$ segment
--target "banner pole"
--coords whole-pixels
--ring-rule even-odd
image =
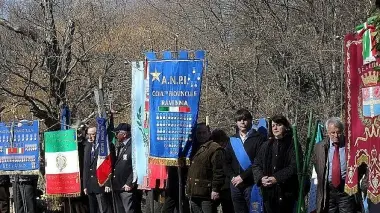
[[[179,203],[179,207],[178,209],[179,213],[183,213],[182,198],[182,180],[181,167],[179,166],[177,167],[178,173],[178,177],[179,193],[179,200],[178,198]]]
[[[63,103],[61,110],[61,130],[65,130],[69,129],[69,125],[70,125],[69,121],[70,121],[68,109],[66,105],[64,104]],[[67,197],[68,201],[68,204],[69,212],[72,213],[71,197]],[[65,204],[65,200],[64,202],[64,206],[66,206]],[[65,207],[64,208],[65,210]]]
[[[115,194],[113,188],[112,177],[108,180],[110,181],[111,191],[111,195],[113,208],[113,212],[116,213],[117,213],[116,205],[114,195],[115,197]]]
[[[154,190],[155,190],[153,187],[149,193],[151,194],[151,198],[150,202],[151,212],[154,213],[155,213],[154,209],[155,211],[154,200]]]
[[[177,168],[178,176],[178,180],[179,192],[178,190],[179,196],[179,200],[178,198],[179,206],[178,211],[179,213],[183,213],[182,198],[182,178],[180,162]],[[178,34],[175,34],[175,38],[174,36],[175,42],[175,51],[176,59],[178,59]],[[179,161],[181,160],[179,159],[178,159]]]
[[[69,196],[68,200],[69,204],[69,210],[70,208],[69,212],[72,213],[72,207],[71,202],[71,198]]]

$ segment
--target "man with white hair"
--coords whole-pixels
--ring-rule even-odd
[[[354,213],[356,204],[354,195],[351,196],[344,192],[344,187],[347,168],[346,153],[344,136],[343,132],[344,128],[343,124],[339,118],[334,117],[327,120],[325,125],[327,130],[328,136],[321,142],[316,144],[313,159],[313,163],[314,163],[318,181],[317,194],[317,213]]]
[[[96,141],[96,127],[90,127],[87,131],[87,137],[88,143],[84,150],[84,155],[83,178],[83,182],[84,192],[88,197],[89,199],[90,213],[112,213],[112,206],[109,195],[105,193],[110,192],[109,182],[107,182],[105,186],[99,186],[98,179],[96,174],[98,153],[99,151],[99,147]]]

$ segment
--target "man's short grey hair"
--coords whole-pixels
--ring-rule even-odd
[[[340,128],[338,129],[342,131],[344,130],[344,126],[340,118],[338,117],[333,117],[329,118],[326,122],[325,125],[326,131],[330,125],[334,125],[335,127]]]

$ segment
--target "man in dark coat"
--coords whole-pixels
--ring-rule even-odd
[[[36,200],[37,196],[36,194],[37,190],[38,176],[36,175],[13,175],[9,178],[11,178],[12,187],[13,191],[13,196],[15,212],[18,213],[36,213],[36,209],[37,205]]]
[[[3,213],[9,213],[10,211],[10,194],[9,190],[10,184],[10,180],[8,175],[0,175],[0,212]]]
[[[133,180],[132,153],[131,128],[130,124],[122,123],[121,122],[115,130],[118,143],[116,146],[116,158],[115,160],[112,180],[113,185],[113,189],[115,197],[117,212],[120,213],[135,213],[136,209],[140,209],[137,202],[140,199],[137,199],[137,186],[136,181]]]
[[[347,164],[346,165],[345,143],[343,133],[343,125],[339,118],[330,118],[326,123],[327,132],[329,137],[321,142],[316,144],[313,159],[313,161],[317,175],[318,184],[317,189],[317,213],[334,213],[338,212],[343,213],[351,213],[355,212],[355,199],[354,195],[351,196],[344,192],[344,185],[346,176]]]
[[[85,152],[84,158],[83,181],[84,193],[88,195],[90,209],[90,213],[112,213],[112,206],[109,195],[110,194],[106,194],[111,191],[110,184],[108,181],[105,186],[99,186],[98,179],[96,174],[98,153],[99,149],[98,145],[96,142],[96,127],[90,127],[87,132],[88,139],[88,143],[85,147],[84,154]]]
[[[235,211],[235,213],[246,213],[249,211],[252,187],[254,184],[252,169],[252,163],[257,155],[263,142],[265,141],[265,137],[258,132],[252,128],[252,122],[253,118],[251,114],[247,109],[241,109],[236,112],[235,116],[235,120],[237,128],[237,134],[230,138],[237,138],[242,144],[240,150],[234,150],[232,144],[232,140],[227,146],[226,151],[226,155],[231,155],[231,161],[230,165],[226,166],[227,176],[232,177],[230,186],[232,199]],[[242,155],[244,161],[249,161],[249,165],[245,170],[238,159],[242,159]],[[244,159],[247,155],[249,159]],[[236,154],[240,152],[240,155]],[[242,153],[245,152],[246,154]]]
[[[222,206],[222,210],[223,212],[234,213],[234,209],[232,200],[231,195],[230,184],[230,180],[233,178],[226,175],[228,170],[227,166],[230,165],[232,157],[231,158],[231,153],[224,152],[223,169],[225,177],[224,183],[219,194],[219,199],[214,201],[214,202],[217,206],[221,205]],[[211,140],[216,142],[225,150],[229,143],[229,137],[223,130],[217,129],[211,133]]]
[[[190,167],[189,167],[186,191],[190,199],[191,212],[196,213],[216,213],[216,205],[212,202],[219,199],[221,189],[224,183],[225,177],[223,170],[223,160],[224,152],[222,147],[216,142],[209,140],[211,135],[209,128],[205,123],[197,124],[196,133],[196,142],[199,147],[194,156]]]

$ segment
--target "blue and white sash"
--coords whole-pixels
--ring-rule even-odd
[[[238,161],[240,165],[244,170],[248,169],[248,167],[253,164],[252,163],[248,155],[245,150],[241,139],[239,138],[234,137],[230,137],[230,142],[233,150]],[[256,184],[252,187],[250,201],[250,213],[262,213],[263,211],[263,203],[259,188]]]
[[[230,137],[230,142],[236,157],[241,167],[245,170],[252,164],[250,159],[244,148],[243,144],[240,138],[232,137]]]

